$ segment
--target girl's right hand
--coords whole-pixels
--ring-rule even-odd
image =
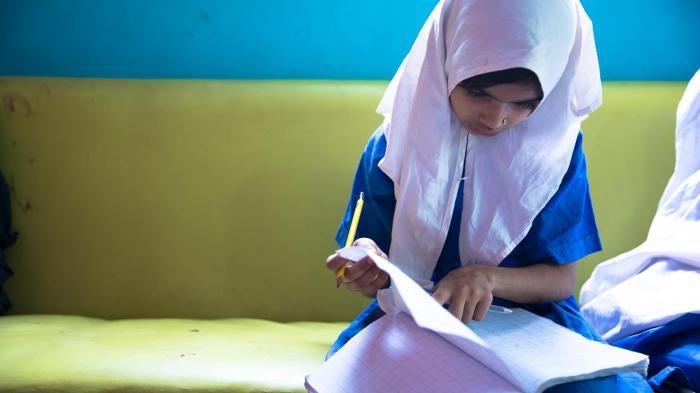
[[[389,280],[388,274],[377,267],[372,259],[368,256],[363,257],[360,261],[354,262],[346,259],[335,253],[327,258],[325,266],[335,274],[344,266],[346,266],[342,281],[349,290],[358,292],[368,297],[375,297],[378,290],[386,287]],[[352,245],[363,248],[370,252],[387,259],[389,257],[378,247],[374,241],[368,238],[359,238]]]

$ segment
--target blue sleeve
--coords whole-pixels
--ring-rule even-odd
[[[393,181],[380,170],[378,166],[379,161],[384,157],[386,149],[386,140],[382,132],[378,130],[370,138],[360,159],[355,175],[348,205],[335,238],[337,243],[342,248],[345,244],[355,206],[360,192],[364,192],[365,199],[355,238],[365,237],[373,239],[382,250],[388,253],[391,239],[391,232],[395,203],[394,188]]]
[[[583,134],[579,133],[569,167],[558,190],[535,219],[529,232],[523,240],[503,262],[500,266],[524,266],[544,262],[549,262],[557,264],[564,264],[576,261],[591,253],[596,252],[602,249],[593,211],[586,168],[586,163],[582,145]]]

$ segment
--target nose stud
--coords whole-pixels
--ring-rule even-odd
[[[506,125],[506,118],[503,118],[501,123],[503,124],[501,125]]]

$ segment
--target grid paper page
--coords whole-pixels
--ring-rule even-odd
[[[334,392],[344,393],[387,392],[418,393],[431,392],[474,392],[495,393],[516,392],[520,391],[505,380],[433,332],[417,326],[410,316],[403,313],[392,313],[379,319],[366,328],[351,340],[314,373],[307,377],[307,385],[314,391],[319,393]]]
[[[357,247],[347,247],[338,252],[351,261],[369,255],[379,268],[390,274],[392,282],[391,288],[396,309],[404,312],[410,316],[417,326],[436,334],[457,349],[480,362],[483,366],[518,388],[528,392],[538,392],[560,383],[614,374],[623,371],[636,371],[645,374],[649,359],[644,355],[588,340],[578,334],[556,324],[552,321],[520,309],[508,314],[489,312],[483,322],[470,322],[468,327],[455,318],[439,305],[409,277],[389,261]],[[443,346],[421,348],[436,352],[444,350]],[[435,354],[421,356],[441,356]]]
[[[549,320],[522,309],[514,309],[512,313],[502,313],[488,312],[483,321],[471,321],[468,326],[478,335],[509,365],[523,388],[527,391],[538,392],[559,383],[611,375],[621,371],[624,366],[626,371],[635,371],[645,374],[648,360],[645,355],[589,340],[578,334],[560,326]]]
[[[396,308],[405,312],[410,315],[418,326],[431,330],[463,351],[514,385],[519,386],[519,381],[513,374],[508,364],[503,361],[484,341],[463,323],[457,319],[435,301],[412,279],[388,261],[374,254],[370,253],[369,255],[378,267],[390,275],[392,284],[391,288]],[[350,247],[340,251],[342,256],[343,251],[357,247]],[[359,250],[367,255],[366,251]]]

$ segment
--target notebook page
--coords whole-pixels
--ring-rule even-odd
[[[495,393],[516,392],[520,391],[489,369],[431,331],[418,327],[409,315],[403,313],[391,313],[381,318],[363,330],[327,361],[316,371],[307,377],[306,383],[309,390],[320,393],[333,392],[345,393],[388,392],[417,393],[432,392],[478,392]]]
[[[451,314],[436,302],[412,279],[390,262],[374,254],[367,254],[365,250],[357,247],[350,247],[339,250],[340,254],[349,259],[369,255],[378,267],[390,275],[393,298],[398,308],[410,315],[418,326],[435,332],[469,355],[489,368],[517,387],[519,380],[515,377],[507,364],[480,338],[463,323]]]
[[[512,313],[500,313],[488,312],[483,321],[473,321],[469,323],[470,328],[485,341],[512,369],[521,386],[528,392],[540,392],[547,388],[563,382],[592,378],[615,374],[622,371],[635,371],[645,374],[649,359],[645,355],[589,340],[578,334],[560,326],[549,320],[522,309],[514,309]]]
[[[539,391],[562,382],[584,379],[613,374],[624,371],[635,371],[646,373],[648,359],[645,355],[590,341],[581,336],[546,319],[522,310],[511,314],[488,313],[482,327],[477,331],[479,323],[470,322],[471,329],[459,321],[441,307],[409,277],[397,267],[381,257],[369,253],[379,268],[391,276],[393,297],[399,309],[411,315],[418,326],[434,331],[511,383],[529,392]],[[339,251],[350,260],[353,254],[358,259],[367,254],[362,248],[350,247]],[[554,358],[546,354],[557,354]]]

